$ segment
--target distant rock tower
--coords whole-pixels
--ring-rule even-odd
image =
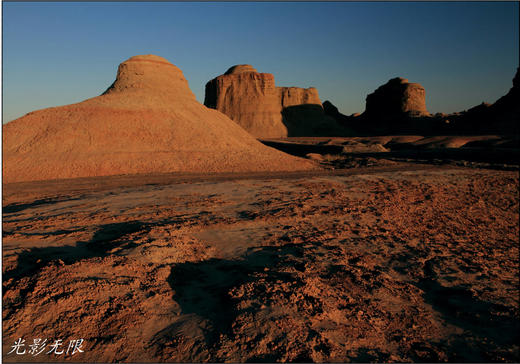
[[[372,93],[367,96],[366,101],[366,109],[365,113],[367,117],[376,117],[389,118],[406,116],[409,117],[416,117],[429,116],[425,102],[425,90],[419,83],[409,83],[407,79],[401,78],[395,78],[390,80],[384,85],[381,86]]]
[[[285,87],[276,87],[273,74],[266,73],[259,73],[250,65],[236,65],[227,70],[224,74],[215,78],[207,83],[204,103],[207,107],[215,109],[227,115],[244,129],[257,138],[280,138],[291,136],[337,135],[339,127],[335,120],[325,115],[319,97],[317,89],[313,88]]]

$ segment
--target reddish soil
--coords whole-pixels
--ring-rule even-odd
[[[136,176],[11,184],[4,185],[3,220],[3,361],[160,362],[280,361],[305,362],[413,362],[422,361],[519,362],[519,172],[452,167],[420,167],[393,162],[384,168],[355,168],[346,173],[323,171],[286,175],[244,175],[204,177]],[[83,338],[83,354],[7,354],[18,337],[30,343],[36,338],[71,340]]]

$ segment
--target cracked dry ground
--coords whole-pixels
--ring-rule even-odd
[[[451,361],[519,361],[519,185],[518,172],[441,168],[433,170],[415,170],[341,176],[327,174],[302,178],[262,179],[132,186],[40,196],[27,192],[3,201],[3,352],[5,361],[103,361],[248,362]],[[75,355],[5,355],[19,336],[31,342],[33,338],[84,339],[83,352]]]

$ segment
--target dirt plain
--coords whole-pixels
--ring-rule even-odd
[[[367,156],[342,160],[322,157],[323,171],[201,175],[191,174],[103,177],[3,185],[3,361],[149,362],[520,362],[519,261],[519,170],[501,170],[463,163],[422,164]],[[84,339],[81,352],[74,354],[8,354],[17,338],[24,338],[27,346],[34,338],[61,339]]]

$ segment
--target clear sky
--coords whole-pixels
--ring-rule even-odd
[[[251,64],[260,72],[274,73],[276,86],[317,87],[322,101],[329,100],[345,114],[364,112],[366,95],[393,77],[403,77],[425,86],[427,107],[430,112],[448,112],[461,111],[485,101],[494,102],[509,90],[519,62],[519,2],[296,2],[206,2],[194,3],[166,2],[17,3],[3,2],[3,123],[37,109],[77,102],[101,94],[115,79],[118,64],[132,56],[140,54],[155,54],[166,58],[182,70],[198,100],[203,103],[205,83],[236,64]]]

